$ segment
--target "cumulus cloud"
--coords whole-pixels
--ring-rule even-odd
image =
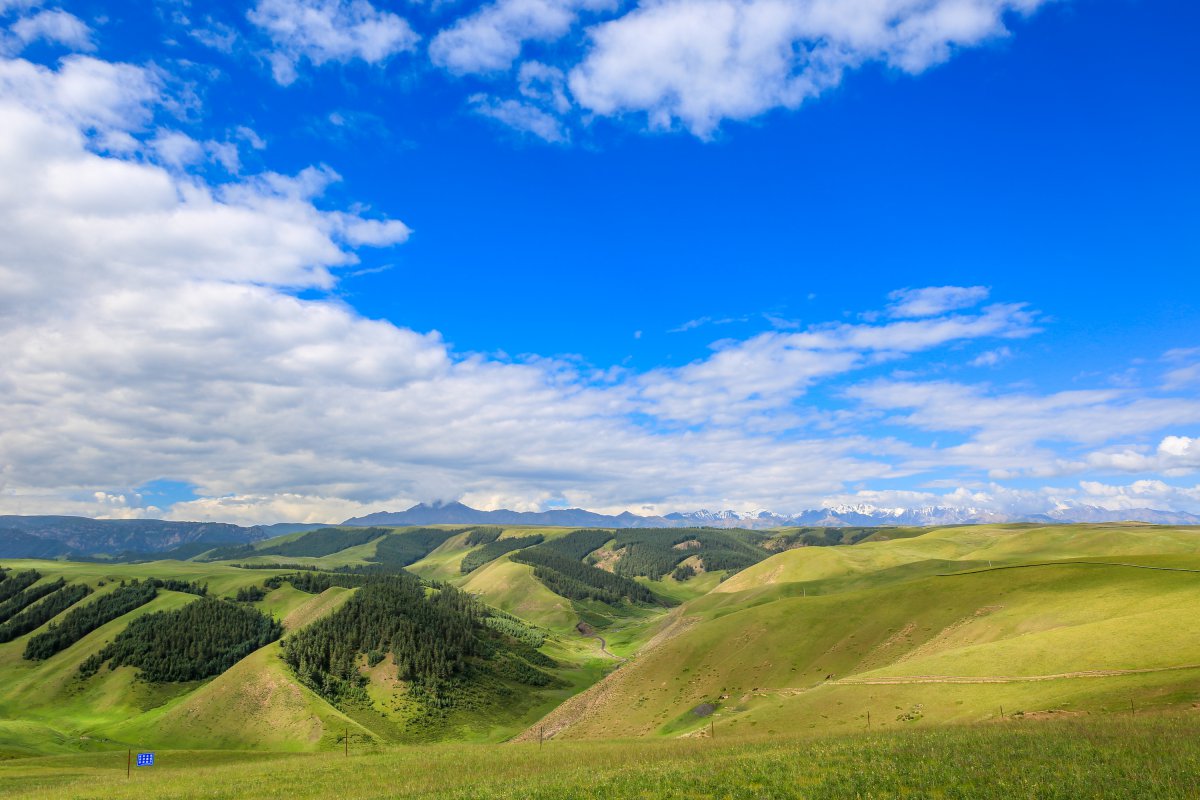
[[[298,64],[303,58],[317,66],[330,62],[346,62],[357,59],[373,64],[382,63],[395,54],[414,50],[419,38],[408,22],[396,14],[378,9],[366,0],[260,0],[246,17],[270,37],[276,48],[269,56],[274,79],[283,86],[296,81]]]
[[[1081,500],[1091,505],[1114,511],[1139,508],[1196,509],[1200,504],[1200,485],[1189,487],[1174,486],[1157,479],[1138,480],[1128,485],[1115,485],[1094,481],[1080,481],[1082,491]]]
[[[890,293],[889,298],[892,302],[888,310],[890,316],[900,318],[914,318],[934,316],[978,305],[989,296],[989,288],[981,286],[964,287],[952,286],[942,286],[898,290]]]
[[[59,44],[81,51],[90,51],[95,49],[91,28],[76,16],[60,9],[40,11],[32,16],[24,17],[16,21],[10,28],[11,33],[24,45],[40,40]]]
[[[1170,476],[1183,475],[1200,469],[1200,438],[1172,435],[1162,439],[1154,452],[1126,448],[1090,453],[1086,459],[1086,466],[1095,469],[1135,472],[1157,472]]]
[[[475,112],[522,133],[530,134],[548,143],[564,143],[570,141],[570,133],[560,117],[571,109],[565,90],[565,77],[560,69],[535,61],[523,63],[517,75],[520,99],[492,97],[481,93],[469,97],[469,104]]]
[[[189,169],[209,143],[180,138],[156,116],[165,100],[162,76],[147,68],[72,55],[52,69],[14,58],[0,61],[0,307],[0,511],[148,515],[126,490],[165,477],[193,485],[199,498],[162,510],[172,516],[262,523],[282,519],[330,521],[423,499],[453,497],[528,508],[553,502],[604,509],[670,510],[728,506],[797,511],[860,486],[911,478],[933,470],[1059,475],[1097,453],[1133,452],[1171,470],[1194,466],[1200,406],[1192,396],[1152,397],[1129,390],[1077,391],[1043,395],[944,382],[872,381],[833,391],[834,408],[805,403],[811,387],[939,349],[1032,336],[1039,316],[1023,304],[946,305],[918,316],[875,316],[875,321],[795,327],[713,344],[711,353],[683,366],[642,371],[594,368],[574,360],[501,358],[457,352],[438,335],[363,317],[338,300],[298,290],[331,290],[362,247],[396,245],[411,235],[403,222],[326,207],[323,194],[339,177],[331,167],[315,165],[291,175],[267,172],[212,183]],[[551,68],[526,70],[527,101],[554,108],[562,79]],[[913,431],[955,434],[947,445],[916,443],[905,437]],[[997,502],[1017,499],[985,487]]]
[[[500,100],[482,95],[475,95],[470,100],[471,106],[476,113],[494,120],[515,130],[530,134],[544,141],[552,143],[562,143],[569,140],[568,134],[559,118],[530,103],[512,99]]]
[[[701,137],[707,137],[726,119],[745,120],[777,107],[794,108],[840,82],[846,71],[874,61],[914,74],[948,58],[954,48],[974,45],[1005,34],[1004,15],[1013,12],[1032,12],[1043,0],[730,0],[649,0],[617,18],[589,28],[590,49],[570,74],[570,87],[578,103],[602,116],[643,113],[651,128],[670,128],[677,122]]]
[[[0,74],[22,78],[0,106],[0,287],[0,346],[6,354],[0,374],[0,452],[4,453],[0,507],[29,511],[28,498],[55,496],[38,510],[96,510],[70,498],[172,475],[195,485],[201,498],[171,513],[256,521],[283,513],[326,519],[407,498],[460,496],[567,497],[596,507],[626,501],[682,502],[753,491],[783,499],[801,483],[832,490],[841,481],[889,474],[889,463],[853,455],[863,441],[779,440],[714,431],[687,438],[658,437],[629,422],[625,388],[602,384],[577,365],[546,360],[515,362],[452,354],[439,337],[360,317],[336,301],[302,300],[290,289],[333,286],[335,268],[354,261],[354,246],[400,242],[409,231],[397,221],[364,219],[350,212],[318,210],[312,202],[337,175],[318,166],[290,176],[267,173],[216,186],[139,159],[124,159],[92,146],[98,125],[144,136],[152,121],[155,81],[140,68],[67,60],[57,70],[5,62]],[[734,453],[754,466],[730,484],[720,465]],[[81,68],[98,91],[82,94],[73,88]],[[126,92],[95,78],[126,82]]]
[[[565,35],[575,23],[580,12],[607,10],[617,7],[615,0],[497,0],[456,21],[452,26],[439,33],[430,44],[430,56],[434,63],[458,74],[495,72],[508,69],[519,56],[523,44],[528,41],[552,41]]]

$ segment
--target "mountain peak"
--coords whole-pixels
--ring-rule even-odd
[[[688,512],[674,512],[661,516],[640,516],[627,511],[612,516],[575,508],[533,512],[520,512],[504,509],[485,511],[474,509],[458,501],[422,502],[402,512],[381,512],[347,520],[345,525],[359,525],[502,524],[622,528],[677,527],[774,528],[778,527],[909,526],[917,527],[1014,522],[1039,522],[1043,523],[1141,521],[1162,524],[1200,524],[1200,516],[1179,512],[1139,509],[1114,511],[1088,506],[1073,506],[1036,514],[1003,513],[980,508],[947,506],[901,507],[879,507],[868,503],[835,505],[793,514],[779,514],[764,509],[748,512],[699,510]]]

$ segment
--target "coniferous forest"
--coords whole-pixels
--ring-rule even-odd
[[[658,581],[689,556],[698,555],[707,571],[726,570],[737,572],[762,560],[768,555],[765,551],[730,532],[710,529],[677,529],[625,529],[617,532],[614,548],[620,550],[621,556],[614,568],[617,573],[628,576],[645,576]]]
[[[618,604],[624,600],[652,604],[671,604],[667,600],[660,598],[645,586],[626,577],[614,574],[566,556],[545,545],[535,547],[520,551],[511,556],[512,560],[532,566],[535,576],[553,592],[573,600],[595,600],[612,605]]]
[[[544,541],[544,537],[538,533],[534,535],[493,540],[476,549],[471,551],[464,556],[460,564],[460,570],[462,574],[467,574],[492,561],[510,552],[539,544]]]
[[[44,584],[34,585],[41,577],[39,573],[33,572],[20,573],[5,584],[14,587],[23,586],[0,603],[0,623],[3,623],[36,601],[65,585],[66,581],[61,578]]]
[[[28,606],[0,625],[0,643],[8,642],[38,628],[92,592],[91,588],[84,584],[73,584],[61,585],[61,579],[50,585],[58,587],[38,602]]]
[[[6,569],[0,573],[0,602],[4,602],[30,586],[41,578],[41,574],[35,570],[29,570],[18,572],[12,572]]]
[[[475,546],[492,542],[499,538],[503,530],[500,526],[481,526],[471,530],[467,535],[464,543],[469,546]]]
[[[355,588],[363,585],[368,579],[367,575],[359,573],[331,573],[308,570],[280,576],[273,576],[264,581],[264,589],[277,589],[285,582],[290,583],[297,590],[311,594],[318,594],[332,587]]]
[[[445,530],[433,528],[415,528],[399,533],[394,533],[381,540],[377,545],[375,556],[370,560],[380,565],[380,569],[393,570],[409,566],[423,558],[450,538],[462,532],[462,530]]]
[[[365,679],[359,673],[360,658],[365,656],[368,665],[375,665],[391,652],[400,679],[410,683],[410,693],[432,706],[453,706],[456,686],[470,673],[484,671],[531,685],[547,685],[552,678],[528,662],[549,665],[548,659],[527,644],[512,640],[484,624],[487,609],[465,593],[445,585],[429,591],[417,577],[402,573],[371,577],[341,609],[284,640],[285,659],[303,682],[333,702],[351,701],[360,696]]]
[[[174,682],[198,680],[218,675],[255,650],[279,638],[283,630],[279,623],[251,608],[228,601],[203,597],[177,610],[149,613],[134,620],[99,653],[88,658],[80,666],[80,676],[87,678],[96,673],[104,662],[109,662],[110,669],[125,665],[137,667],[142,678],[150,682]]]
[[[614,532],[609,530],[584,529],[574,531],[562,537],[548,542],[540,546],[541,550],[549,551],[570,559],[581,560],[610,540],[614,538]]]
[[[128,584],[119,587],[112,592],[67,613],[59,622],[50,624],[46,631],[31,638],[27,644],[23,657],[28,660],[43,660],[65,649],[101,626],[151,601],[157,594],[157,587],[154,581],[139,582],[135,580]]]
[[[372,528],[343,529],[330,527],[314,530],[306,533],[294,540],[256,551],[255,555],[278,555],[292,557],[321,557],[364,544],[389,533],[388,529]]]

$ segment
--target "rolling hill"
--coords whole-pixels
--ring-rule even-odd
[[[1200,700],[1200,649],[1186,621],[1200,611],[1200,530],[1114,525],[1061,527],[981,526],[935,530],[922,536],[836,548],[802,548],[781,553],[747,569],[677,610],[668,633],[574,703],[587,709],[546,721],[568,739],[706,734],[711,723],[717,734],[850,729],[865,726],[869,712],[876,727],[989,720],[1004,714],[1072,714],[1130,708],[1184,706]]]
[[[192,560],[133,563],[4,560],[0,612],[25,615],[71,585],[91,590],[65,607],[0,647],[0,752],[9,756],[83,752],[133,746],[306,752],[342,748],[347,734],[357,748],[430,741],[499,742],[511,737],[569,739],[777,736],[855,730],[913,728],[1015,718],[1062,717],[1137,709],[1185,708],[1200,701],[1200,649],[1188,624],[1200,609],[1200,529],[1131,524],[1077,525],[1008,524],[927,529],[786,529],[762,532],[709,529],[591,529],[465,525],[395,529],[344,527],[299,531],[249,544],[198,554]],[[282,640],[259,646],[218,673],[189,680],[146,681],[135,663],[80,676],[80,670],[147,614],[166,620],[195,603],[224,603],[266,615],[282,624]],[[440,661],[416,661],[395,637],[428,635],[438,642],[457,637],[465,649]],[[32,640],[58,628],[80,632],[41,660],[26,659]],[[116,600],[148,582],[158,581],[152,599],[128,610]],[[317,664],[288,643],[338,655]],[[114,604],[116,616],[87,611],[103,601]],[[402,581],[380,595],[378,580]],[[377,625],[398,613],[410,622]]]

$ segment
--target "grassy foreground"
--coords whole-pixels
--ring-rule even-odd
[[[329,798],[542,798],[550,800],[581,798],[755,798],[1106,798],[1193,798],[1200,778],[1200,714],[1184,714],[1010,722],[898,732],[847,734],[835,737],[729,741],[694,739],[664,741],[568,743],[414,747],[346,757],[339,754],[283,755],[181,751],[158,753],[159,765],[125,777],[124,754],[100,753],[12,760],[0,764],[0,795],[9,798]]]

